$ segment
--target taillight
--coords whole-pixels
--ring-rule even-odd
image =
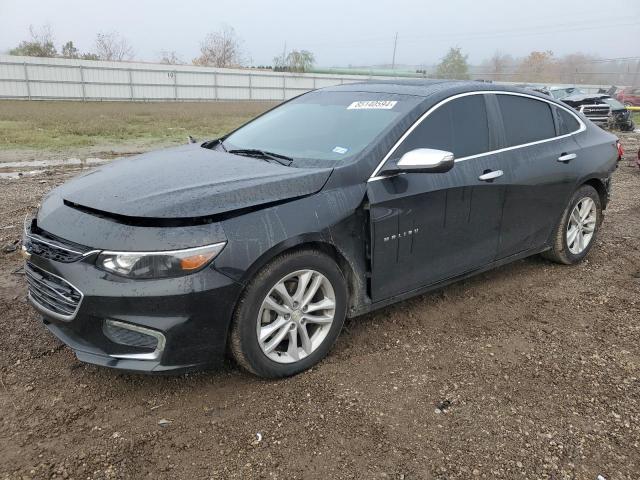
[[[622,145],[619,140],[616,143],[618,154],[618,161],[619,161],[623,158],[624,152],[624,150]]]

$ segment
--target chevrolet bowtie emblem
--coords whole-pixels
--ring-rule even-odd
[[[28,260],[31,258],[31,254],[24,245],[21,248],[21,253],[22,257],[26,260]]]

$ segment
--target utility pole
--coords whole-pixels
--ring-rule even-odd
[[[395,65],[396,53],[398,36],[398,32],[396,32],[395,35],[393,51],[392,66],[392,70],[395,70]]]
[[[284,43],[282,58],[283,66],[284,66],[286,54],[286,40]]]
[[[638,86],[638,78],[640,74],[640,60],[637,61],[636,70],[633,79],[632,86],[634,87]]]

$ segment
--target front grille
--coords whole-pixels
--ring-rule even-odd
[[[82,253],[59,246],[51,242],[46,242],[46,243],[35,236],[30,236],[25,239],[24,244],[28,252],[42,257],[47,259],[65,263],[69,263],[74,262],[82,258]]]
[[[610,112],[610,107],[606,105],[590,105],[581,107],[581,110],[584,115],[588,117],[607,117]]]
[[[40,268],[27,261],[25,268],[25,274],[28,284],[29,295],[32,301],[43,310],[52,315],[64,320],[69,320],[73,319],[82,299],[82,293],[67,281]]]
[[[90,248],[70,242],[48,233],[37,226],[34,218],[25,222],[24,236],[23,243],[28,252],[50,260],[65,263],[70,263],[79,260],[84,256],[91,252]]]

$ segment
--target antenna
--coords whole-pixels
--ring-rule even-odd
[[[393,51],[392,66],[392,70],[395,70],[395,65],[396,53],[398,36],[398,32],[396,32],[395,35]]]

